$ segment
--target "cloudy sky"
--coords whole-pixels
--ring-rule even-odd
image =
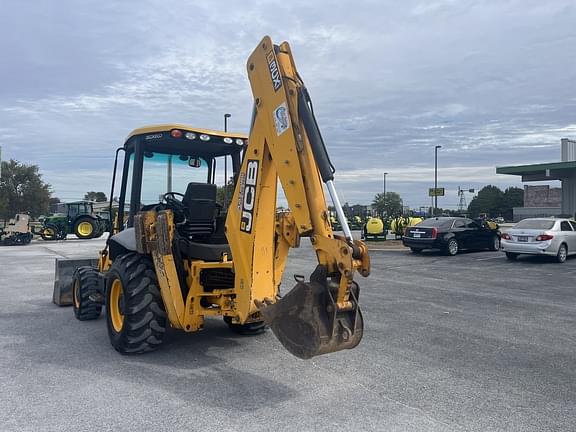
[[[230,129],[247,133],[252,102],[245,70],[245,60],[264,34],[269,34],[275,42],[290,41],[298,67],[314,100],[316,114],[337,171],[337,184],[344,202],[369,203],[382,188],[382,173],[387,171],[387,190],[399,192],[412,208],[428,204],[427,188],[433,186],[434,145],[443,145],[439,153],[439,185],[448,189],[448,196],[439,200],[439,207],[457,206],[457,187],[470,188],[492,183],[500,186],[521,185],[515,177],[495,175],[495,166],[560,160],[560,137],[576,138],[576,2],[572,0],[446,0],[412,1],[359,0],[351,1],[209,1],[141,0],[137,1],[1,0],[3,20],[0,30],[0,143],[3,157],[37,164],[57,196],[64,200],[80,199],[87,190],[109,190],[114,151],[131,129],[150,123],[181,122],[207,128],[222,128],[223,113],[231,112]]]

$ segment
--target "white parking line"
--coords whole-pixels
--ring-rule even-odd
[[[483,261],[488,260],[499,259],[506,258],[504,257],[506,256],[502,255],[500,256],[485,258],[475,259],[478,261]]]

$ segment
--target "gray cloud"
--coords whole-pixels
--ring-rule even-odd
[[[291,42],[301,72],[314,99],[317,116],[339,175],[336,179],[344,201],[368,203],[381,188],[381,172],[388,171],[388,189],[400,192],[410,206],[427,205],[426,189],[432,185],[433,147],[441,144],[439,182],[453,194],[439,201],[440,205],[456,205],[456,186],[478,187],[484,184],[519,185],[516,178],[496,175],[494,166],[559,160],[559,138],[576,135],[576,98],[572,90],[576,77],[576,8],[573,1],[485,1],[331,2],[198,1],[193,4],[174,1],[104,2],[38,1],[34,8],[15,0],[7,0],[2,8],[8,18],[0,31],[0,51],[4,55],[0,76],[0,140],[4,156],[38,164],[58,195],[65,199],[79,199],[87,189],[108,190],[113,153],[130,130],[148,123],[183,122],[209,128],[221,128],[223,112],[232,112],[231,128],[247,132],[251,107],[251,95],[245,72],[245,60],[264,33]]]

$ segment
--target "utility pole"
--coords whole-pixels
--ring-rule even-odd
[[[464,190],[461,189],[459,185],[458,188],[458,192],[459,200],[458,209],[461,214],[463,213],[464,209],[464,208],[468,207],[466,205],[466,201],[464,193]]]
[[[438,167],[437,169],[437,161],[438,149],[443,147],[440,145],[436,145],[434,151],[435,149],[435,159],[434,164],[435,162],[434,177],[434,217],[437,213],[437,197],[438,199],[437,191],[438,187],[437,176]]]
[[[465,190],[461,189],[459,185],[458,190],[459,201],[458,208],[460,213],[464,215],[464,211],[467,211],[467,204],[465,196],[465,192],[472,193],[472,195],[475,191],[476,190],[472,188]]]

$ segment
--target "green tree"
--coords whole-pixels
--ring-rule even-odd
[[[21,213],[28,212],[32,217],[36,217],[42,214],[46,214],[49,209],[49,202],[51,193],[49,184],[43,182],[37,165],[27,165],[12,159],[11,160],[2,162],[0,182],[0,218],[5,219],[11,218],[17,213]]]
[[[343,211],[346,218],[349,219],[352,217],[352,211],[350,205],[346,201],[342,206]]]
[[[218,186],[217,189],[216,202],[222,206],[229,206],[231,202],[234,191],[234,179],[232,176],[227,183],[226,187],[222,186]]]
[[[504,200],[504,192],[494,185],[487,185],[481,189],[475,197],[471,201],[468,207],[468,213],[470,217],[476,218],[481,214],[485,214],[489,217],[498,217],[502,212]]]
[[[386,196],[382,193],[377,194],[374,198],[372,204],[376,209],[376,210],[379,215],[396,216],[402,214],[403,206],[403,202],[401,197],[398,193],[394,192],[386,192]]]
[[[106,194],[104,192],[100,192],[90,191],[91,192],[87,192],[84,196],[84,200],[90,201],[101,202],[106,202],[107,200]]]
[[[365,205],[357,204],[356,204],[351,206],[352,215],[355,216],[365,217],[365,216],[367,213],[367,208]]]
[[[522,188],[514,187],[509,187],[504,191],[503,198],[503,203],[501,211],[501,216],[506,220],[513,220],[513,207],[522,207],[524,202],[524,191]]]

